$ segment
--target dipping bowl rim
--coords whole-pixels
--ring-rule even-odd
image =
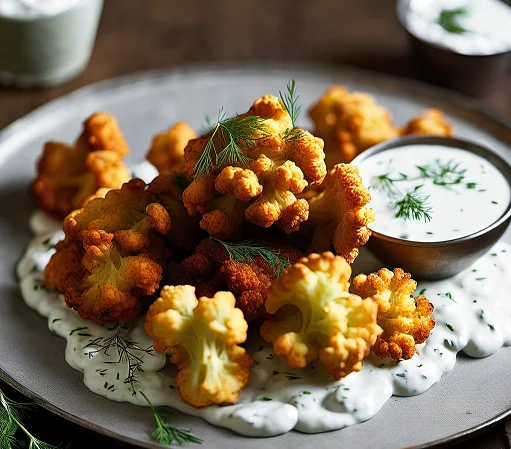
[[[358,167],[361,162],[376,154],[389,150],[418,144],[429,145],[441,145],[469,152],[478,156],[483,157],[503,175],[507,182],[511,191],[511,165],[498,154],[489,148],[477,142],[456,137],[450,137],[426,135],[410,135],[389,140],[375,145],[364,151],[355,157],[350,163]],[[499,227],[511,218],[511,198],[504,213],[494,222],[476,232],[454,239],[424,242],[420,241],[402,239],[398,237],[393,237],[373,230],[368,226],[371,232],[371,238],[375,237],[397,245],[427,248],[435,248],[459,245],[475,239],[493,231]]]
[[[398,0],[396,4],[396,14],[400,24],[408,34],[422,43],[443,51],[447,53],[463,57],[472,58],[487,58],[511,55],[511,48],[507,50],[498,52],[481,54],[470,54],[458,52],[452,49],[430,41],[419,36],[411,31],[407,25],[406,20],[406,12],[410,4],[414,0]],[[508,6],[511,7],[508,2],[504,0],[500,0]]]

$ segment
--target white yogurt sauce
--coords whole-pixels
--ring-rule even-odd
[[[30,18],[55,15],[70,9],[83,0],[0,0],[0,16],[19,18]]]
[[[458,149],[436,145],[410,145],[380,152],[360,162],[359,167],[361,176],[371,195],[370,207],[375,211],[376,221],[369,226],[372,230],[390,236],[420,242],[451,240],[469,235],[487,227],[500,218],[508,207],[511,197],[510,186],[500,171],[485,159],[472,153]],[[422,186],[417,192],[420,197],[427,198],[424,204],[430,208],[430,221],[423,216],[419,219],[406,219],[396,217],[398,209],[397,204],[406,193],[412,192],[418,186]],[[427,178],[418,167],[426,168],[429,176],[449,166],[457,173],[447,174],[441,178]],[[378,178],[386,175],[394,181],[390,188]],[[460,180],[455,184],[439,185],[443,183],[451,183]]]
[[[484,55],[500,53],[511,50],[511,8],[500,0],[412,0],[405,16],[406,25],[409,31],[417,37],[461,54],[474,55]],[[454,23],[469,31],[459,34],[453,33],[444,29],[438,22],[442,10],[452,10],[459,8],[466,8],[468,12],[466,15],[457,15]]]
[[[142,316],[121,332],[138,345],[134,352],[143,361],[134,371],[137,382],[128,383],[130,369],[126,360],[116,363],[106,363],[119,359],[115,345],[108,354],[95,351],[119,330],[83,320],[72,310],[66,307],[62,295],[41,288],[42,271],[54,251],[53,246],[63,235],[61,230],[49,234],[39,235],[33,239],[18,266],[21,292],[26,303],[48,319],[48,328],[67,340],[65,359],[71,367],[83,372],[85,385],[92,391],[113,400],[130,402],[139,405],[148,405],[137,391],[143,391],[155,405],[165,405],[247,436],[275,436],[295,429],[309,434],[334,430],[365,421],[375,415],[392,395],[411,396],[425,392],[455,365],[457,351],[461,350],[473,357],[486,357],[505,345],[511,345],[511,301],[501,292],[511,290],[511,246],[500,242],[486,255],[464,272],[449,280],[422,283],[418,286],[435,306],[434,317],[437,324],[426,343],[418,346],[418,353],[411,360],[396,362],[383,360],[373,355],[366,359],[361,372],[351,374],[341,381],[334,381],[319,363],[314,363],[305,369],[291,369],[268,347],[260,346],[254,353],[255,363],[249,382],[235,405],[194,409],[182,401],[169,373],[160,371],[165,364],[165,357],[151,350],[151,339],[144,333]],[[380,268],[374,258],[369,257],[363,262],[364,252],[357,261],[358,271],[370,272]]]

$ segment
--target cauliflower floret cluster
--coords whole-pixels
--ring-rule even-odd
[[[169,128],[166,132],[155,135],[150,148],[147,153],[146,157],[158,170],[159,174],[167,174],[175,172],[184,172],[184,150],[189,140],[198,137],[191,127],[186,122],[177,122]]]
[[[242,222],[245,220],[262,227],[269,227],[275,223],[287,233],[297,230],[300,224],[308,218],[308,201],[296,197],[307,185],[321,183],[327,171],[324,162],[323,141],[304,130],[293,128],[291,119],[282,101],[270,94],[256,100],[246,114],[241,115],[237,118],[260,117],[262,122],[258,129],[254,131],[249,140],[240,140],[238,144],[243,157],[233,164],[217,164],[212,172],[197,176],[195,168],[202,155],[209,150],[208,143],[214,131],[189,142],[185,150],[185,167],[190,175],[196,175],[194,181],[184,192],[183,199],[189,213],[193,215],[199,213],[203,216],[199,225],[211,235],[221,239],[232,239],[239,236]],[[218,148],[233,148],[225,141],[226,137],[222,132],[217,132],[215,139]]]
[[[74,210],[83,207],[90,198],[103,194],[109,189],[117,189],[132,177],[121,159],[130,151],[115,119],[102,111],[89,117],[84,123],[84,131],[72,147],[60,142],[50,141],[45,144],[42,155],[38,162],[37,177],[30,186],[30,193],[36,206],[52,215],[63,217]]]
[[[178,252],[178,255],[188,255],[194,252],[196,246],[203,237],[203,232],[199,225],[199,217],[188,215],[182,200],[182,194],[185,188],[190,184],[191,180],[187,174],[182,172],[175,172],[157,176],[149,185],[147,190],[154,195],[158,202],[163,205],[169,214],[172,222],[172,231],[167,234],[166,241],[173,252]]]
[[[402,131],[402,135],[418,134],[422,134],[444,136],[452,136],[453,132],[453,127],[445,118],[441,111],[434,109],[428,109],[419,116],[414,118],[406,125]]]
[[[235,403],[240,391],[248,381],[250,369],[254,361],[239,344],[246,341],[248,326],[241,311],[235,307],[235,299],[231,292],[217,292],[212,298],[201,297],[197,300],[194,287],[187,285],[162,287],[160,298],[151,305],[147,314],[145,330],[154,341],[154,349],[159,352],[168,351],[172,363],[178,365],[179,371],[175,378],[175,382],[184,401],[193,407],[200,408],[215,404]]]
[[[424,342],[429,336],[431,331],[435,325],[435,321],[431,316],[434,309],[432,304],[422,295],[411,297],[417,285],[409,273],[405,273],[402,269],[396,268],[393,272],[383,267],[377,272],[369,275],[361,274],[354,278],[353,285],[358,294],[365,298],[371,298],[378,306],[378,324],[383,328],[383,332],[378,338],[372,349],[379,357],[389,357],[397,360],[410,358],[416,353],[416,345]]]
[[[92,319],[101,324],[114,321],[124,323],[137,315],[141,307],[140,298],[153,294],[159,286],[162,276],[164,260],[167,256],[163,240],[163,236],[169,232],[171,224],[169,214],[146,189],[145,183],[139,179],[134,179],[123,185],[121,189],[109,191],[104,198],[93,199],[82,209],[75,211],[67,216],[64,223],[65,240],[57,244],[56,251],[45,269],[44,276],[44,283],[47,287],[54,288],[65,294],[66,305],[76,310],[83,319]]]
[[[445,118],[441,112],[435,109],[428,109],[420,116],[414,118],[402,128],[393,124],[390,112],[384,107],[376,103],[372,95],[361,92],[350,92],[343,86],[332,86],[309,111],[310,116],[314,123],[313,133],[324,140],[327,167],[329,168],[340,162],[349,162],[356,156],[370,147],[381,142],[403,135],[412,134],[429,134],[443,136],[451,136],[454,128]]]
[[[349,162],[361,152],[376,144],[399,136],[399,129],[392,124],[392,117],[389,111],[375,102],[374,97],[366,93],[358,92],[349,92],[344,86],[332,86],[309,111],[310,116],[314,123],[313,134],[322,138],[325,143],[325,148],[327,168],[341,162]]]
[[[266,310],[273,315],[269,321],[265,321],[261,328],[261,335],[268,343],[272,343],[276,353],[284,358],[289,367],[302,368],[317,358],[327,367],[329,373],[338,380],[355,371],[361,371],[362,362],[368,355],[382,329],[376,324],[377,306],[372,300],[365,300],[348,292],[351,273],[351,266],[341,257],[326,252],[321,254],[312,254],[292,266],[277,280],[271,285],[266,303]]]
[[[210,296],[219,291],[231,291],[236,299],[236,307],[242,310],[246,320],[250,322],[267,317],[264,305],[268,290],[272,282],[276,279],[278,271],[260,256],[255,256],[253,261],[240,261],[232,260],[228,252],[222,244],[212,242],[208,237],[198,245],[195,253],[183,261],[180,268],[180,283],[194,285],[198,296]],[[264,247],[269,250],[276,250],[279,258],[289,263],[294,263],[303,255],[296,249],[288,245],[271,243]]]
[[[347,164],[339,164],[329,171],[322,185],[323,191],[309,201],[310,207],[310,216],[307,224],[314,227],[314,234],[308,252],[317,252],[329,250],[332,243],[337,254],[343,257],[351,264],[358,255],[358,248],[366,243],[371,234],[367,226],[374,221],[375,215],[373,210],[367,206],[370,200],[370,195],[368,190],[363,184],[357,167]]]

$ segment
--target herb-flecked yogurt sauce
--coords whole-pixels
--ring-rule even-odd
[[[405,21],[407,29],[417,37],[461,54],[474,55],[488,55],[511,51],[511,9],[503,0],[412,0],[405,14]],[[452,23],[452,27],[443,27],[441,17],[442,11],[448,16],[448,25]]]
[[[361,161],[359,165],[360,174],[371,195],[370,207],[375,211],[376,221],[369,226],[372,230],[393,237],[420,242],[443,241],[464,237],[487,227],[499,219],[507,210],[511,197],[510,186],[501,172],[484,158],[464,150],[437,145],[420,145],[416,144],[387,150],[373,155]],[[415,218],[412,212],[400,214],[401,203],[407,194],[412,195],[419,200],[424,213]]]
[[[120,329],[116,326],[100,326],[91,321],[83,320],[72,310],[66,307],[62,295],[42,287],[42,272],[54,251],[54,246],[64,235],[39,213],[31,219],[33,231],[46,231],[33,239],[18,266],[21,292],[26,304],[48,319],[49,329],[67,340],[65,357],[68,364],[83,373],[85,385],[93,392],[116,401],[125,401],[140,405],[148,405],[138,392],[142,390],[155,405],[165,405],[247,436],[275,436],[295,429],[303,432],[312,433],[334,430],[362,422],[374,416],[392,395],[411,396],[425,392],[455,365],[457,351],[461,350],[473,357],[486,357],[505,345],[511,345],[511,301],[500,292],[511,289],[511,246],[501,242],[466,271],[449,280],[421,283],[418,288],[434,303],[436,325],[426,343],[418,346],[418,353],[411,360],[396,362],[386,361],[371,355],[364,363],[362,371],[351,374],[340,381],[333,380],[317,362],[304,369],[291,369],[268,347],[259,346],[256,340],[254,356],[256,363],[252,370],[249,382],[235,405],[194,409],[181,400],[169,367],[162,371],[166,361],[165,356],[153,352],[151,339],[144,333],[144,316]],[[381,268],[375,260],[363,251],[357,260],[357,270],[367,272]],[[128,343],[135,358],[121,357],[114,343],[117,337],[120,344]]]

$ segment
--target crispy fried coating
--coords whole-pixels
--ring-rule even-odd
[[[131,178],[130,172],[124,164],[122,158],[128,151],[128,147],[115,119],[103,112],[90,116],[84,123],[84,131],[73,147],[67,145],[63,143],[51,141],[45,144],[37,168],[38,175],[30,187],[31,196],[37,207],[52,215],[63,217],[74,210],[83,207],[90,198],[98,195],[98,189],[116,189]]]
[[[203,240],[197,247],[196,252],[181,263],[180,272],[180,283],[196,286],[197,296],[211,296],[220,291],[231,291],[236,299],[236,306],[243,311],[246,321],[251,322],[267,316],[264,306],[268,290],[272,281],[276,278],[275,269],[259,256],[255,257],[255,261],[240,262],[231,260],[228,252],[223,246],[213,243],[209,238]],[[268,243],[266,247],[280,250],[279,257],[287,259],[292,263],[296,262],[302,255],[298,250],[290,246],[282,244]]]
[[[264,322],[261,328],[261,335],[268,343],[272,343],[275,351],[291,368],[303,368],[318,357],[327,368],[329,373],[338,380],[355,371],[361,371],[362,361],[368,356],[371,347],[382,330],[376,323],[377,307],[372,300],[364,300],[348,292],[351,267],[344,259],[329,252],[320,254],[312,254],[293,265],[278,279],[274,281],[269,291],[265,306],[268,313],[272,314],[270,320]]]
[[[326,164],[328,169],[341,162],[349,162],[361,152],[376,144],[399,136],[399,129],[392,124],[392,117],[389,111],[376,103],[374,97],[366,93],[358,92],[350,92],[343,86],[331,86],[309,111],[310,116],[314,124],[313,134],[323,139],[325,143]]]
[[[453,132],[453,128],[452,124],[448,122],[442,112],[436,109],[426,109],[420,116],[413,118],[410,122],[406,124],[402,132],[403,135],[418,134],[422,134],[444,136],[452,136]]]
[[[246,341],[248,326],[241,311],[235,307],[235,297],[229,292],[218,292],[212,298],[201,297],[197,300],[194,287],[187,285],[167,286],[162,288],[160,297],[150,307],[146,317],[145,331],[154,341],[154,349],[159,352],[169,351],[171,362],[178,365],[179,371],[175,378],[175,382],[184,401],[193,407],[200,408],[215,404],[235,403],[241,390],[248,381],[250,369],[254,361],[239,344]]]
[[[256,100],[248,112],[240,117],[256,116],[264,118],[264,131],[256,131],[250,145],[239,144],[242,151],[251,161],[244,164],[220,166],[212,173],[195,178],[183,195],[183,201],[190,214],[200,213],[202,217],[200,226],[212,236],[222,239],[233,239],[239,237],[241,224],[245,220],[262,227],[269,227],[275,224],[288,233],[297,230],[302,222],[308,219],[308,201],[296,197],[308,185],[321,183],[326,173],[323,149],[323,141],[304,130],[294,130],[293,138],[288,135],[293,123],[281,101],[273,96],[267,95]],[[194,175],[194,168],[211,136],[211,132],[205,135],[190,141],[185,149],[185,167],[190,175]],[[218,147],[222,147],[222,136],[218,136]]]
[[[383,267],[378,272],[367,275],[360,274],[354,278],[353,285],[355,290],[364,298],[371,298],[378,306],[378,324],[385,330],[378,338],[372,349],[379,357],[389,357],[395,360],[412,358],[416,351],[415,345],[422,343],[429,337],[431,331],[435,325],[435,320],[430,317],[435,307],[422,295],[411,297],[417,285],[409,273],[405,273],[402,269],[396,268],[393,272]]]
[[[307,252],[315,252],[328,250],[332,242],[337,254],[345,258],[349,263],[353,263],[359,252],[358,248],[366,243],[372,233],[367,227],[375,218],[374,211],[366,205],[370,202],[370,195],[368,189],[363,185],[357,167],[349,164],[339,164],[329,171],[322,185],[323,189],[321,193],[310,200],[310,208],[308,225],[315,227],[313,238]]]
[[[83,319],[91,319],[101,324],[113,321],[125,322],[135,317],[140,311],[140,299],[155,292],[162,277],[164,260],[167,256],[162,237],[169,232],[171,224],[168,212],[146,189],[145,183],[139,179],[134,179],[123,185],[120,190],[110,190],[104,198],[93,199],[83,208],[68,215],[64,221],[65,240],[57,244],[55,252],[45,270],[44,282],[46,286],[56,289],[64,293],[66,304],[76,310]]]
[[[166,234],[166,240],[172,250],[177,250],[187,255],[193,253],[197,244],[200,242],[203,233],[199,225],[199,218],[196,216],[190,216],[187,211],[183,203],[182,196],[184,189],[190,184],[191,180],[186,173],[180,172],[176,172],[158,176],[147,186],[147,191],[153,194],[159,203],[163,206],[170,216],[172,223],[172,231]]]
[[[189,140],[198,137],[191,127],[186,122],[177,122],[170,127],[166,132],[157,134],[153,139],[151,146],[146,156],[147,160],[153,164],[158,170],[159,174],[167,174],[175,172],[184,172],[184,150]]]

